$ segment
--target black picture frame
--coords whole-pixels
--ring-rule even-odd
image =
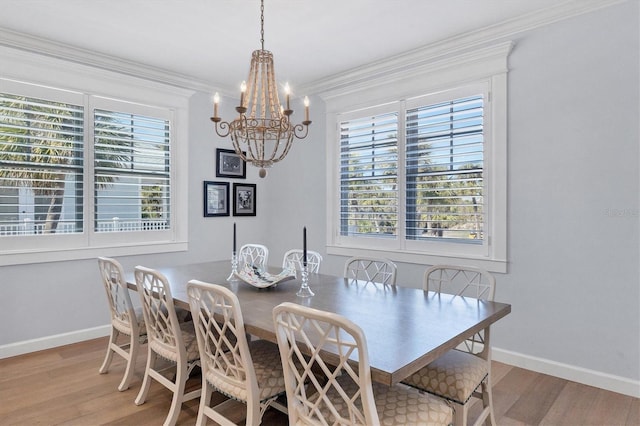
[[[256,216],[256,184],[234,183],[233,186],[233,216]]]
[[[246,177],[246,162],[233,150],[217,148],[216,151],[216,177],[236,178],[245,179]]]
[[[230,216],[229,199],[229,182],[224,182],[204,181],[203,194],[203,199],[204,217]]]

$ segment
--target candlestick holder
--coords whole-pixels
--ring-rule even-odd
[[[232,282],[238,282],[239,280],[236,274],[237,274],[238,270],[238,257],[236,251],[232,252],[231,261],[231,273],[227,279],[227,281]]]
[[[303,264],[301,271],[301,286],[296,295],[299,297],[309,297],[314,295],[310,288],[308,284],[308,266]]]

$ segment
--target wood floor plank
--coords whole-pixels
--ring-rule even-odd
[[[570,421],[580,425],[584,425],[588,424],[589,415],[588,415],[595,393],[592,388],[577,383],[569,382],[558,396],[543,419],[540,424],[551,426],[562,424],[566,424]]]
[[[627,419],[631,408],[632,397],[613,393],[601,389],[593,388],[596,395],[590,407],[588,414],[588,420],[584,425],[625,425]]]
[[[628,416],[626,421],[626,425],[631,426],[640,425],[640,399],[636,398],[632,398],[631,406],[630,407]]]
[[[537,425],[540,423],[563,389],[566,385],[568,381],[547,375],[539,374],[531,384],[509,410],[504,414],[508,417],[522,422],[526,424]]]

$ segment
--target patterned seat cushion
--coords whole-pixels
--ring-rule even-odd
[[[415,373],[403,382],[409,385],[460,404],[465,404],[469,399],[474,391],[488,375],[487,361],[473,354],[457,350],[451,350],[427,366]]]
[[[180,327],[184,344],[185,344],[187,356],[187,361],[190,362],[199,359],[199,351],[196,337],[193,322],[181,322]],[[157,341],[152,341],[150,343],[153,350],[159,355],[168,360],[176,362],[178,357],[178,355],[175,347],[170,345],[161,343]]]
[[[385,385],[373,382],[372,387],[378,416],[381,425],[390,426],[394,425],[413,426],[447,426],[453,423],[453,410],[446,401],[419,391],[406,385],[400,384],[389,387]],[[339,414],[348,418],[346,405],[333,387],[327,394]],[[345,374],[337,380],[348,395],[353,395],[357,390],[357,384]],[[339,422],[334,423],[335,417],[327,405],[320,405],[320,412],[328,424],[344,424]],[[362,409],[358,399],[357,407]],[[308,398],[313,400],[314,396]]]
[[[283,394],[285,391],[284,375],[279,350],[277,345],[271,342],[264,340],[249,341],[249,348],[254,366],[255,373],[258,385],[260,401],[265,400],[277,395]],[[206,377],[207,381],[226,395],[241,401],[247,401],[247,391],[245,385],[227,377],[222,378],[217,374],[213,374],[209,372]],[[231,352],[227,352],[226,356],[231,357],[233,356]]]
[[[128,320],[121,319],[117,317],[113,319],[113,325],[117,330],[129,337],[132,333],[131,327]],[[134,309],[135,314],[139,329],[140,336],[146,335],[146,330],[143,312],[141,307],[139,307]]]

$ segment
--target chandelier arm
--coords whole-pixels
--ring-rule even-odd
[[[225,137],[229,135],[231,131],[231,127],[229,122],[224,121],[215,121],[215,130],[218,135],[219,136],[224,138]]]
[[[296,124],[298,125],[294,125],[291,127],[293,135],[298,139],[303,139],[307,137],[309,128],[308,124]]]

